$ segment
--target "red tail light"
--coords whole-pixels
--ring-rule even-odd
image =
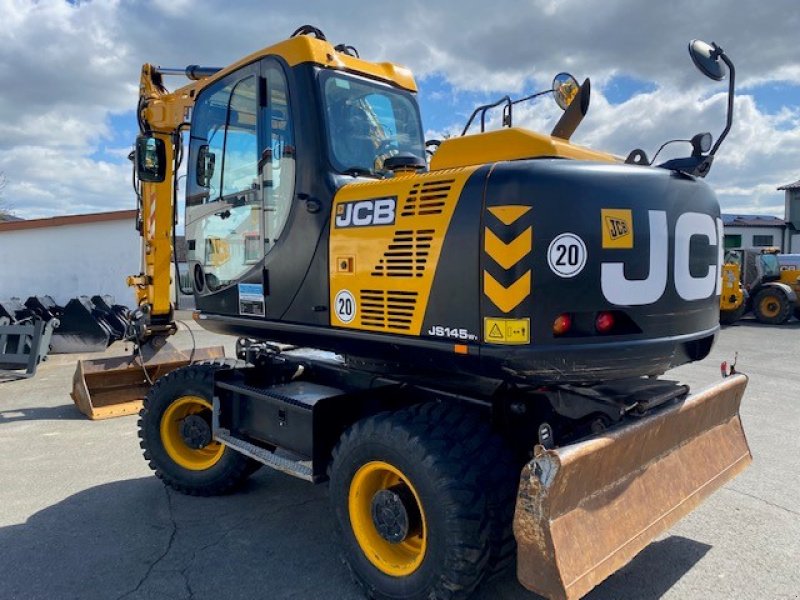
[[[595,321],[595,325],[596,329],[599,333],[607,333],[611,331],[614,327],[615,323],[615,319],[613,313],[609,312],[600,312],[597,316]]]
[[[553,333],[557,336],[563,335],[567,333],[571,329],[572,325],[572,316],[568,313],[562,313],[554,320],[553,327]]]

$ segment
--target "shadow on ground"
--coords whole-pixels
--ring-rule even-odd
[[[154,477],[123,481],[94,487],[76,494],[31,516],[25,523],[0,528],[0,597],[18,599],[198,599],[354,599],[361,598],[339,558],[337,541],[328,506],[325,486],[315,486],[263,469],[239,494],[218,498],[192,498],[170,492]],[[709,546],[681,537],[671,537],[651,545],[629,565],[588,596],[593,600],[660,598],[709,550]],[[476,599],[536,599],[516,582],[513,569],[480,587]]]
[[[742,327],[763,328],[768,329],[777,328],[800,329],[800,320],[792,319],[785,323],[780,325],[769,324],[760,322],[753,317],[746,317],[731,324],[721,326],[725,329],[732,327]]]
[[[25,408],[17,408],[0,410],[0,424],[21,421],[54,420],[86,420],[87,418],[78,411],[73,403],[55,406],[41,406]]]

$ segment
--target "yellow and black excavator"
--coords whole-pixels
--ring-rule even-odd
[[[727,126],[712,149],[710,133],[692,137],[692,155],[654,165],[640,149],[623,158],[573,145],[569,139],[589,107],[590,85],[560,73],[551,89],[520,99],[507,98],[476,108],[462,135],[431,144],[428,162],[413,76],[402,66],[364,61],[351,45],[332,45],[315,27],[303,26],[289,38],[222,69],[143,67],[138,112],[141,130],[134,155],[143,249],[143,271],[131,279],[140,299],[129,329],[138,349],[134,358],[78,367],[75,394],[89,404],[98,389],[111,404],[144,399],[138,427],[145,458],[163,483],[188,494],[207,495],[230,492],[263,464],[315,483],[327,481],[348,564],[367,595],[374,598],[467,598],[486,576],[516,559],[520,582],[547,598],[581,598],[752,461],[738,413],[747,377],[728,371],[725,380],[695,394],[678,382],[657,378],[671,367],[706,358],[717,335],[723,244],[718,202],[703,180],[732,122],[734,66],[720,47],[693,40],[689,53],[702,72],[717,81],[730,76]],[[186,157],[185,235],[198,324],[211,331],[238,336],[237,363],[197,362],[156,351],[175,330],[170,299],[170,260],[176,220],[176,178],[182,159]],[[514,107],[538,95],[553,95],[565,111],[550,136],[513,126]],[[170,93],[163,78],[184,73],[192,82]]]

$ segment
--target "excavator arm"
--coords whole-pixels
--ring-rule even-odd
[[[136,337],[144,341],[155,335],[168,336],[176,331],[173,313],[174,307],[171,296],[172,272],[171,265],[176,219],[176,176],[182,153],[181,129],[189,125],[196,92],[201,86],[201,79],[170,93],[163,85],[163,73],[152,65],[146,64],[142,67],[137,115],[140,131],[134,154],[134,182],[138,198],[138,210],[137,227],[142,238],[141,249],[141,273],[127,277],[127,283],[135,289],[138,310],[133,323]]]
[[[131,314],[126,338],[134,345],[133,355],[129,356],[79,361],[73,380],[72,398],[81,411],[93,420],[138,413],[144,397],[154,381],[169,372],[190,363],[225,356],[223,347],[195,348],[187,353],[173,347],[166,339],[177,331],[171,294],[173,245],[176,223],[176,178],[182,152],[182,130],[189,125],[196,92],[203,87],[203,80],[218,69],[189,67],[185,70],[162,69],[146,64],[142,68],[137,113],[140,129],[132,159],[138,212],[137,227],[141,236],[141,273],[127,277],[127,283],[135,289],[137,308]],[[163,74],[186,74],[193,82],[170,93],[163,84]]]

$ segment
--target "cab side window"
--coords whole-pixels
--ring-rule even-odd
[[[204,276],[194,278],[198,291],[214,291],[237,282],[239,278],[263,257],[262,190],[258,168],[259,158],[258,113],[259,109],[257,68],[247,68],[222,80],[203,92],[196,103],[192,123],[187,181],[186,220],[189,260],[200,266]]]
[[[266,147],[261,157],[260,168],[264,193],[264,237],[265,251],[268,252],[280,238],[288,218],[294,195],[295,183],[295,164],[296,156],[292,118],[289,101],[288,86],[282,69],[271,61],[265,61],[262,68],[266,89],[266,105],[263,109],[266,134]]]

